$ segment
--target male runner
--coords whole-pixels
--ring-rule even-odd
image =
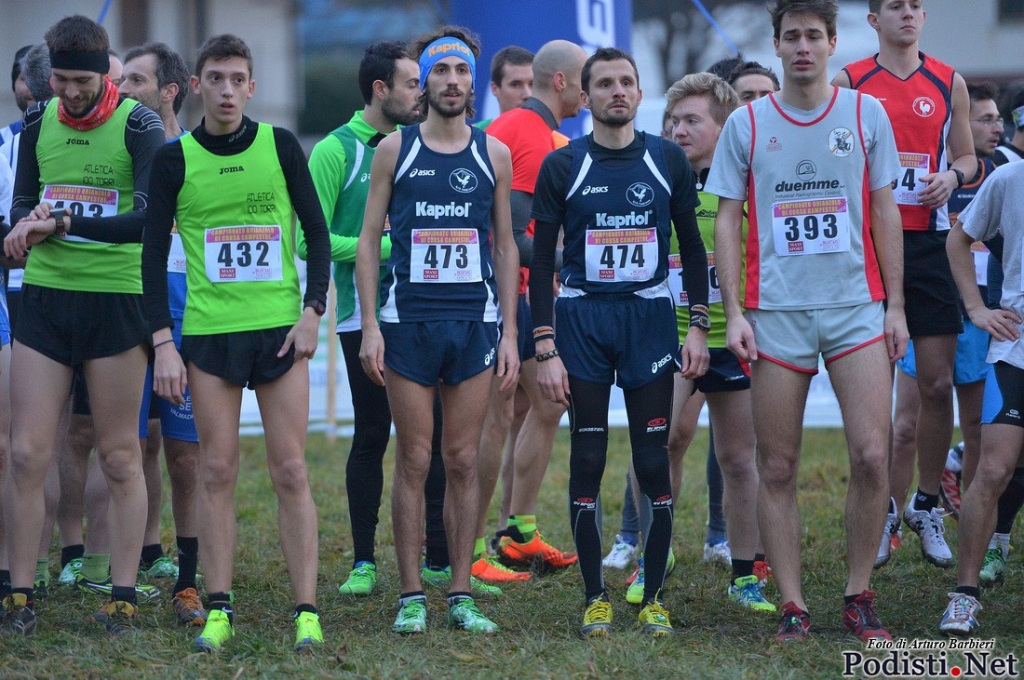
[[[164,138],[159,116],[135,102],[119,99],[116,86],[104,75],[110,70],[106,29],[84,16],[60,19],[46,33],[56,98],[41,103],[27,116],[22,134],[12,218],[17,224],[3,244],[7,256],[21,256],[31,246],[12,363],[12,472],[4,497],[11,561],[12,595],[5,600],[0,633],[25,636],[35,632],[33,573],[44,516],[43,485],[58,424],[70,389],[74,367],[81,365],[91,392],[99,455],[111,494],[111,599],[94,618],[103,621],[111,635],[122,635],[134,630],[137,613],[135,583],[145,521],[146,498],[136,420],[123,415],[139,413],[145,374],[147,337],[142,310],[139,258],[151,160]]]
[[[196,130],[161,148],[155,161],[143,256],[147,312],[155,350],[154,384],[157,395],[182,405],[186,386],[190,385],[200,446],[199,545],[203,560],[209,614],[194,647],[199,651],[219,651],[235,632],[231,587],[236,535],[234,492],[239,463],[238,428],[243,386],[255,390],[262,415],[269,472],[277,496],[279,533],[295,603],[295,651],[305,651],[324,644],[316,603],[317,553],[317,516],[309,486],[304,457],[309,391],[308,360],[316,350],[318,322],[324,312],[329,275],[329,246],[327,230],[301,148],[291,132],[254,122],[242,114],[255,89],[250,49],[242,39],[225,33],[208,39],[199,52],[190,86],[203,102],[205,116]],[[168,312],[167,271],[171,230],[177,228],[185,252],[188,283],[180,356],[172,335],[173,322]],[[299,216],[308,245],[307,290],[303,298],[293,258],[293,215]]]
[[[920,405],[917,427],[919,487],[903,512],[903,521],[919,535],[924,558],[939,567],[949,567],[954,560],[943,536],[942,512],[937,508],[939,485],[953,429],[953,368],[957,335],[963,330],[956,292],[943,246],[950,226],[946,204],[953,190],[962,186],[977,168],[968,120],[969,100],[964,79],[949,66],[919,51],[919,40],[926,16],[922,0],[868,0],[867,22],[878,33],[879,51],[876,55],[846,66],[834,79],[836,85],[853,88],[876,97],[884,105],[895,134],[902,172],[894,191],[904,231],[904,283],[907,325],[915,346]],[[879,553],[883,552],[900,525],[900,511],[895,499],[890,499]],[[890,487],[897,483],[890,471]]]
[[[479,45],[463,28],[445,26],[418,39],[411,51],[420,61],[420,109],[426,120],[382,141],[371,167],[371,184],[357,249],[356,274],[360,300],[372,300],[380,288],[380,323],[370,305],[361,306],[363,341],[359,356],[370,379],[386,387],[397,433],[392,515],[400,582],[399,611],[392,630],[406,635],[426,630],[426,600],[420,579],[419,558],[422,539],[424,484],[430,459],[434,396],[439,380],[443,415],[442,443],[446,477],[444,517],[450,556],[449,624],[476,633],[495,633],[498,627],[481,613],[470,594],[470,570],[476,514],[465,510],[478,508],[477,455],[493,367],[505,378],[503,389],[510,389],[519,370],[515,319],[506,315],[502,337],[497,341],[497,303],[509,310],[515,305],[516,257],[508,207],[511,165],[506,147],[465,121],[473,112],[473,80]],[[379,280],[380,246],[386,217],[390,223],[392,250],[384,280]]]
[[[642,97],[634,58],[617,48],[601,48],[585,61],[581,74],[582,100],[593,116],[594,132],[547,156],[538,177],[532,215],[536,221],[535,244],[530,280],[538,381],[543,396],[570,408],[571,434],[569,496],[570,520],[584,582],[586,605],[581,632],[585,637],[608,636],[613,614],[602,574],[600,487],[607,457],[609,395],[613,381],[625,391],[633,465],[643,501],[652,507],[650,525],[643,527],[646,580],[639,622],[645,634],[660,636],[674,633],[661,594],[671,541],[673,507],[666,446],[677,357],[685,378],[694,379],[708,370],[706,257],[693,210],[698,204],[693,175],[680,147],[669,140],[635,131],[632,124]],[[674,222],[692,304],[690,323],[701,329],[690,334],[680,353],[668,282],[669,236]],[[558,310],[553,310],[551,286],[559,228],[565,229]],[[558,311],[557,345],[553,311]]]
[[[741,361],[751,362],[752,400],[760,481],[757,507],[761,531],[784,606],[777,641],[802,640],[810,635],[810,617],[801,592],[800,525],[795,492],[804,409],[811,378],[822,355],[843,412],[851,466],[846,516],[848,573],[843,622],[859,639],[890,638],[874,611],[875,591],[867,590],[886,497],[892,361],[903,355],[907,341],[902,298],[902,257],[898,213],[891,184],[900,172],[892,134],[885,112],[873,97],[829,85],[827,67],[836,45],[837,0],[773,0],[769,2],[776,52],[783,64],[783,89],[732,113],[723,131],[705,190],[721,197],[715,227],[715,258],[727,323],[727,345]],[[745,242],[745,281],[741,304],[740,283],[744,252],[741,224],[747,200],[750,227]]]
[[[534,53],[516,45],[509,45],[496,52],[491,62],[490,89],[499,106],[499,115],[522,105],[531,97],[534,83],[534,73],[533,69]],[[494,119],[477,122],[478,127],[486,129]]]

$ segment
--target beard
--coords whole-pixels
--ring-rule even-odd
[[[613,111],[603,110],[592,110],[591,113],[593,119],[609,127],[616,128],[620,128],[629,124],[634,120],[636,113],[636,109],[632,108],[627,111],[617,109]]]
[[[473,93],[464,94],[463,100],[459,103],[453,106],[444,99],[444,95],[452,92],[459,93],[461,92],[456,88],[447,89],[435,95],[428,87],[424,91],[427,103],[430,109],[435,111],[440,115],[447,118],[455,118],[465,116],[472,102]]]
[[[382,101],[382,112],[387,119],[397,125],[407,126],[416,123],[419,119],[418,105],[410,110],[401,108],[397,105],[393,96],[390,95]]]

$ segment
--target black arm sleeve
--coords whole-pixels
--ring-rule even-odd
[[[520,257],[520,267],[531,267],[534,246],[533,237],[527,234],[527,229],[530,221],[533,201],[533,194],[514,190],[511,193],[511,206],[513,235]],[[561,270],[561,249],[556,249],[554,265],[556,272]]]
[[[49,102],[45,102],[41,105],[36,105],[29,109],[25,119],[19,140],[18,161],[11,210],[9,221],[12,226],[29,215],[33,208],[39,203],[40,188],[38,162],[36,151],[43,110]]]
[[[535,328],[545,326],[553,326],[553,277],[555,270],[555,254],[560,225],[547,222],[535,222],[534,253],[530,270],[529,288],[531,312]],[[533,329],[524,329],[520,332],[531,333]]]
[[[674,211],[672,217],[679,245],[680,257],[683,270],[683,280],[684,288],[688,295],[690,306],[699,305],[708,306],[709,286],[707,271],[707,255],[699,230],[694,210],[690,209],[678,212]]]
[[[297,139],[292,132],[282,128],[274,127],[275,143],[280,164],[284,173],[292,204],[301,226],[307,247],[307,273],[304,303],[314,301],[326,304],[330,273],[330,263],[331,249],[329,232],[305,156]]]
[[[146,212],[145,227],[143,234],[142,271],[145,310],[151,333],[173,325],[169,310],[167,275],[167,264],[170,247],[170,237],[175,215],[178,195],[184,183],[185,170],[183,153],[180,141],[174,141],[159,150],[154,159],[148,192],[149,205]]]
[[[134,178],[133,210],[116,216],[95,218],[79,216],[72,217],[72,234],[97,241],[112,243],[137,243],[141,241],[145,222],[151,171],[154,154],[166,143],[162,121],[157,114],[144,106],[138,105],[130,112],[125,129],[125,146],[132,158]]]

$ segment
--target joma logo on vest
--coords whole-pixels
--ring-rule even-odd
[[[453,202],[446,204],[429,204],[425,201],[416,203],[416,217],[431,217],[435,219],[439,219],[443,217],[468,217],[471,202],[466,202],[460,205]]]
[[[219,174],[224,175],[222,174],[245,171],[243,166],[228,166],[226,167],[222,167]]]
[[[86,139],[68,138],[66,144],[67,145],[90,145],[90,141]]]

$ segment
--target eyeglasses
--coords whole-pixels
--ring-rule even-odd
[[[993,126],[1004,127],[1004,119],[1001,117],[996,118],[996,117],[987,116],[977,119],[971,119],[971,122],[978,123],[984,126]]]

